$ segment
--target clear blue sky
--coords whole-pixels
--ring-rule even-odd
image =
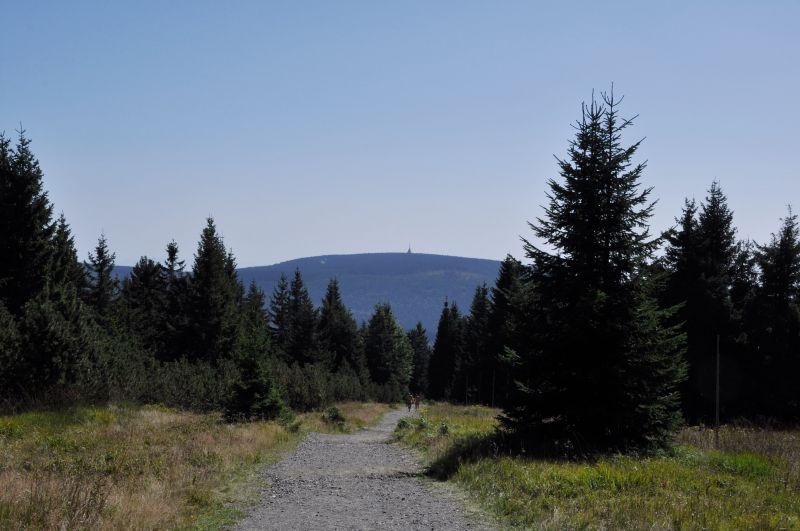
[[[718,178],[728,195],[741,236],[765,241],[791,201],[800,210],[800,30],[800,2],[569,2],[453,1],[15,2],[1,0],[0,129],[12,134],[21,122],[34,141],[52,200],[73,226],[82,258],[104,230],[120,264],[131,264],[142,254],[162,258],[164,245],[174,237],[189,262],[206,216],[212,214],[241,266],[259,265],[317,254],[404,250],[410,241],[415,251],[492,258],[521,254],[519,236],[529,234],[525,223],[541,213],[546,179],[557,174],[553,155],[563,155],[582,101],[613,83],[626,96],[622,114],[640,114],[630,139],[646,137],[640,153],[649,163],[645,181],[660,200],[652,225],[657,231],[669,226],[686,196],[702,198],[712,179]]]

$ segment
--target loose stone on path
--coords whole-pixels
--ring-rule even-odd
[[[411,452],[389,441],[398,419],[409,414],[404,410],[397,410],[386,414],[378,426],[352,434],[334,435],[312,433],[282,461],[264,471],[268,484],[261,501],[236,528],[243,530],[370,530],[378,529],[445,530],[486,530],[491,528],[466,512],[463,502],[443,488],[434,488],[421,477],[422,467]]]

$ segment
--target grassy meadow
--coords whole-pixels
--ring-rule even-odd
[[[554,529],[800,529],[800,431],[763,430],[729,427],[721,429],[719,449],[715,448],[713,431],[687,427],[678,436],[673,451],[654,457],[607,456],[588,461],[561,461],[506,455],[491,443],[498,411],[483,407],[434,404],[423,408],[421,417],[400,422],[396,434],[400,441],[421,451],[434,476],[453,481],[465,488],[471,499],[497,518],[502,527]]]
[[[226,423],[219,414],[199,414],[152,406],[81,407],[58,411],[31,412],[10,416],[0,416],[0,529],[158,529],[217,528],[233,522],[242,514],[240,509],[258,494],[259,481],[257,471],[297,443],[308,430],[332,431],[353,430],[377,421],[388,406],[350,402],[336,405],[344,420],[333,424],[322,420],[322,413],[306,413],[287,427],[276,422]]]

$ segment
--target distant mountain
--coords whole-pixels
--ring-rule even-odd
[[[116,278],[121,279],[125,277],[129,276],[133,268],[130,266],[115,265],[113,270],[113,274]]]
[[[442,305],[445,298],[458,304],[463,311],[467,311],[476,287],[482,283],[493,284],[500,265],[499,261],[428,254],[404,253],[372,253],[366,254],[320,256],[298,259],[262,267],[241,268],[238,273],[247,286],[253,279],[269,295],[283,272],[289,279],[296,269],[300,270],[312,298],[316,304],[320,303],[329,279],[334,277],[339,280],[344,301],[359,322],[367,320],[378,303],[389,302],[402,327],[411,328],[420,320],[428,331],[430,340],[434,337]]]
[[[370,254],[331,255],[296,259],[268,266],[240,268],[238,272],[246,286],[253,280],[270,296],[282,273],[291,279],[295,269],[299,269],[315,304],[319,305],[324,294],[329,278],[338,278],[344,301],[359,322],[366,321],[378,303],[389,302],[402,327],[411,328],[419,321],[427,328],[430,341],[434,339],[440,311],[445,298],[458,304],[462,312],[467,312],[476,286],[485,283],[490,286],[494,283],[500,265],[500,261],[429,254],[405,253],[368,253]],[[131,268],[119,266],[116,272],[120,275],[128,274]]]

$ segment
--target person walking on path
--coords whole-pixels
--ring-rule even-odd
[[[414,403],[414,396],[410,393],[409,393],[406,398],[406,405],[407,403],[408,412],[411,412],[411,408],[413,403]]]

